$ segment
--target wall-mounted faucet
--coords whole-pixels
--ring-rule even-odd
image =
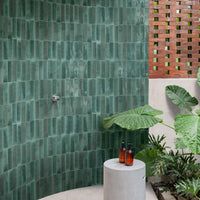
[[[53,103],[58,102],[56,101],[60,100],[60,97],[56,95],[53,95],[52,98],[51,98]]]

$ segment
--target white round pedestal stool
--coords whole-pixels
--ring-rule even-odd
[[[145,170],[145,163],[139,160],[135,159],[134,162],[133,166],[126,166],[123,164],[119,163],[118,159],[116,157],[115,159],[111,159],[104,162],[104,186],[103,184],[104,192],[104,200],[145,200],[146,196],[146,189]]]

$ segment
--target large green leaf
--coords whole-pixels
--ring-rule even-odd
[[[179,144],[181,144],[189,149],[192,153],[199,154],[200,154],[200,116],[192,114],[187,114],[183,115],[178,115],[175,119],[175,130],[177,134],[179,140]]]
[[[145,162],[146,166],[146,176],[153,176],[154,174],[153,175],[153,171],[152,169],[155,163],[158,158],[158,157],[161,153],[158,149],[152,148],[148,148],[144,149],[136,154],[135,158],[140,160],[144,162]]]
[[[177,149],[187,149],[187,145],[186,147],[185,143],[183,143],[184,141],[182,138],[182,136],[181,138],[179,134],[179,137],[176,138],[175,144]]]
[[[198,100],[194,97],[193,97],[183,88],[179,86],[175,85],[170,85],[166,87],[166,94],[172,102],[173,103],[179,107],[182,112],[188,111],[192,111],[192,107],[198,104]]]
[[[132,109],[128,111],[116,114],[106,118],[104,118],[103,123],[104,128],[109,128],[114,124],[118,125],[119,126],[128,130],[132,130],[143,129],[151,127],[160,122],[162,122],[163,121],[155,116],[162,114],[162,111],[157,110],[148,105],[144,105],[146,106],[139,107],[135,109]]]
[[[197,78],[197,82],[200,87],[200,68],[198,68]]]

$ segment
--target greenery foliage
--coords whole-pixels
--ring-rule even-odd
[[[197,78],[197,82],[200,87],[200,68],[198,69]]]
[[[200,195],[199,191],[200,185],[199,186],[200,174],[200,164],[196,163],[196,159],[195,159],[193,154],[182,154],[178,151],[171,151],[167,152],[167,148],[165,142],[164,143],[165,136],[159,136],[155,137],[150,135],[149,138],[149,142],[142,151],[139,152],[136,156],[137,159],[143,160],[146,164],[147,172],[147,176],[157,175],[155,176],[165,177],[165,181],[173,193],[177,193],[179,194],[188,200],[200,200]]]
[[[177,136],[179,139],[179,147],[186,147],[192,152],[196,154],[200,153],[200,116],[196,114],[183,114],[185,115],[180,115],[176,116],[175,121],[175,129]]]
[[[148,146],[152,148],[154,148],[160,151],[160,152],[164,152],[166,149],[166,142],[164,140],[167,138],[163,135],[160,136],[159,134],[156,138],[154,135],[150,135],[149,133],[149,144]]]
[[[197,105],[198,104],[198,100],[194,97],[193,97],[183,88],[179,86],[175,85],[170,85],[166,87],[166,95],[167,95],[170,100],[171,98],[172,103],[173,103],[178,106],[182,113],[189,112],[187,111],[191,112],[192,111],[192,107]]]
[[[177,150],[177,152],[170,151],[169,153],[167,152],[163,155],[159,155],[159,157],[156,161],[153,172],[158,175],[168,176],[170,180],[171,183],[175,183],[180,180],[182,180],[186,178],[191,178],[200,176],[199,175],[200,169],[200,165],[196,163],[196,160],[192,154],[186,155],[180,154]]]
[[[114,123],[122,128],[129,130],[132,130],[143,129],[151,127],[158,123],[162,122],[162,119],[158,118],[157,116],[162,114],[162,111],[157,110],[148,105],[147,105],[140,107],[124,112],[116,114],[106,118],[104,118],[103,123],[104,128],[111,128]]]
[[[179,86],[175,85],[170,85],[166,87],[166,94],[173,104],[177,105],[180,110],[181,114],[177,115],[174,123],[175,129],[177,136],[177,148],[184,148],[189,149],[193,153],[200,154],[200,110],[195,111],[197,112],[192,112],[192,107],[198,105],[198,100],[190,95],[185,89]],[[139,107],[131,110],[116,114],[106,118],[104,118],[103,123],[104,128],[110,128],[114,124],[115,124],[125,129],[130,130],[134,130],[148,128],[152,127],[156,124],[161,123],[165,125],[162,120],[157,116],[162,114],[162,111],[155,109],[148,105],[144,105],[146,106]],[[197,82],[200,86],[200,70],[199,68],[197,78]],[[167,127],[174,128],[169,126]]]
[[[156,109],[151,107],[152,106],[147,105],[133,109],[120,113],[115,114],[109,117],[104,118],[103,123],[104,128],[111,128],[114,124],[119,126],[122,128],[129,130],[133,130],[149,128],[159,123],[161,123],[175,130],[177,137],[177,147],[183,149],[187,149],[196,154],[200,154],[200,110],[196,110],[196,112],[192,112],[192,107],[198,105],[198,100],[190,95],[185,89],[179,86],[174,85],[170,85],[166,87],[166,94],[171,101],[179,107],[181,113],[175,117],[174,128],[162,122],[164,121],[157,116],[162,115],[162,111]],[[198,72],[198,84],[200,84],[200,69]]]
[[[162,112],[147,105],[124,112],[113,115],[104,119],[103,124],[104,128],[110,128],[115,124],[125,129],[130,130],[145,129],[153,126],[156,124],[161,123],[175,130],[177,137],[177,147],[183,149],[189,149],[192,153],[187,155],[182,154],[178,151],[171,151],[167,152],[166,145],[164,141],[165,137],[161,136],[156,137],[149,135],[149,142],[142,151],[136,154],[136,158],[145,162],[147,169],[147,176],[158,175],[168,177],[170,188],[174,193],[175,191],[189,200],[200,200],[200,164],[196,162],[193,154],[200,154],[200,109],[195,111],[192,108],[198,104],[198,100],[190,95],[184,88],[174,85],[170,85],[166,87],[166,94],[171,101],[180,109],[180,113],[175,117],[174,128],[164,123],[158,116],[162,114]],[[197,82],[200,87],[200,69],[198,71]]]
[[[165,148],[165,142],[163,142],[165,138],[165,136],[157,136],[157,137],[149,135],[149,142],[142,151],[138,152],[135,157],[140,160],[144,161],[146,164],[146,176],[150,176],[154,175],[153,172],[152,168],[153,168],[156,162],[159,157],[160,154],[164,154]]]
[[[194,200],[199,200],[200,198],[200,178],[198,179],[190,179],[192,180],[188,179],[183,181],[180,181],[180,182],[176,184],[176,189],[179,194],[189,199]]]
[[[145,161],[146,167],[146,175],[147,177],[152,176],[154,175],[152,169],[155,164],[156,161],[160,153],[157,149],[146,148],[136,154],[135,158],[143,161],[144,163]]]

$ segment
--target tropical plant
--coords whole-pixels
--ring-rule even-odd
[[[175,85],[168,85],[170,86],[166,86],[166,95],[167,95],[170,100],[171,98],[172,103],[173,103],[178,106],[178,107],[182,113],[189,112],[193,111],[192,110],[192,107],[197,105],[198,104],[198,100],[194,97],[193,97],[183,88],[179,86]]]
[[[196,160],[192,154],[186,155],[180,154],[177,150],[176,152],[172,151],[169,152],[159,156],[156,161],[154,166],[153,171],[154,174],[168,176],[170,179],[171,183],[175,183],[180,180],[183,180],[189,178],[199,177],[200,171],[200,166],[197,162],[196,164]]]
[[[197,83],[200,87],[200,69],[198,69],[197,76]]]
[[[145,162],[146,166],[146,175],[147,177],[155,175],[154,174],[152,170],[153,167],[160,154],[160,153],[161,152],[156,149],[148,148],[146,148],[136,154],[135,158],[140,160],[144,162]]]
[[[177,193],[178,193],[182,196],[183,196],[192,200],[200,200],[200,179],[190,179],[192,180],[186,179],[188,180],[181,181],[175,185],[176,189]]]
[[[160,151],[160,152],[164,152],[165,151],[167,147],[166,146],[166,142],[164,141],[166,138],[166,136],[164,135],[160,135],[162,136],[158,135],[157,137],[153,135],[149,134],[148,139],[149,137],[149,144],[148,146],[152,148],[154,148]]]
[[[180,148],[186,148],[190,150],[191,152],[196,154],[200,153],[200,115],[199,117],[200,112],[197,110],[196,112],[192,112],[192,107],[197,105],[198,104],[198,100],[194,97],[193,97],[183,88],[179,86],[173,85],[171,85],[166,87],[166,94],[168,97],[172,102],[173,103],[178,106],[180,110],[180,114],[176,116],[174,125],[175,127],[175,131],[177,135],[177,147]],[[200,81],[198,78],[198,82]],[[199,77],[200,79],[200,74]]]
[[[145,148],[136,154],[135,158],[136,158],[145,162],[146,164],[146,177],[154,175],[153,172],[152,168],[153,168],[157,160],[162,153],[163,155],[166,149],[166,143],[164,141],[165,137],[164,135],[155,137],[156,136],[150,135],[149,136],[149,142],[146,146],[145,144]]]
[[[177,115],[175,119],[175,129],[177,136],[178,140],[177,141],[177,147],[182,148],[186,147],[187,148],[193,153],[197,154],[200,153],[200,116],[196,114],[184,114],[180,115]]]
[[[164,141],[165,137],[161,136],[156,137],[152,135],[149,135],[149,142],[144,149],[136,154],[136,158],[146,162],[147,176],[155,175],[159,175],[168,177],[170,188],[173,191],[177,190],[177,192],[188,199],[195,200],[200,199],[200,164],[197,164],[193,154],[200,154],[200,110],[195,110],[192,108],[198,104],[198,100],[190,95],[184,88],[176,85],[170,85],[166,87],[166,95],[172,102],[175,105],[180,109],[180,113],[175,117],[174,124],[174,128],[164,123],[162,119],[158,117],[163,112],[148,105],[143,106],[104,118],[103,125],[106,128],[110,128],[114,125],[120,126],[121,128],[133,131],[133,130],[149,128],[160,123],[173,129],[176,133],[177,137],[176,144],[179,149],[189,149],[192,153],[188,155],[179,153],[179,151],[173,152],[175,151],[166,152],[166,145]],[[200,87],[200,68],[197,75],[197,82]]]
[[[121,113],[115,114],[109,117],[105,118],[104,117],[103,124],[104,128],[108,128],[112,127],[113,124],[115,124],[119,126],[128,130],[132,130],[143,129],[151,127],[158,123],[162,123],[162,119],[158,118],[157,116],[162,114],[162,111],[158,110],[155,109],[148,105],[146,105],[141,107],[140,107],[126,111]]]
[[[104,128],[109,128],[115,124],[125,129],[129,130],[133,130],[149,128],[156,124],[161,123],[175,130],[177,137],[177,147],[182,149],[186,148],[195,154],[200,154],[200,110],[194,111],[191,109],[198,104],[198,100],[190,95],[185,89],[179,86],[175,85],[170,85],[166,87],[166,94],[171,101],[180,109],[180,114],[175,117],[174,128],[164,123],[165,122],[157,116],[162,114],[162,111],[155,109],[148,105],[143,106],[120,113],[115,114],[109,117],[104,118],[103,123]],[[200,68],[198,74],[198,78],[197,82],[200,86]]]

